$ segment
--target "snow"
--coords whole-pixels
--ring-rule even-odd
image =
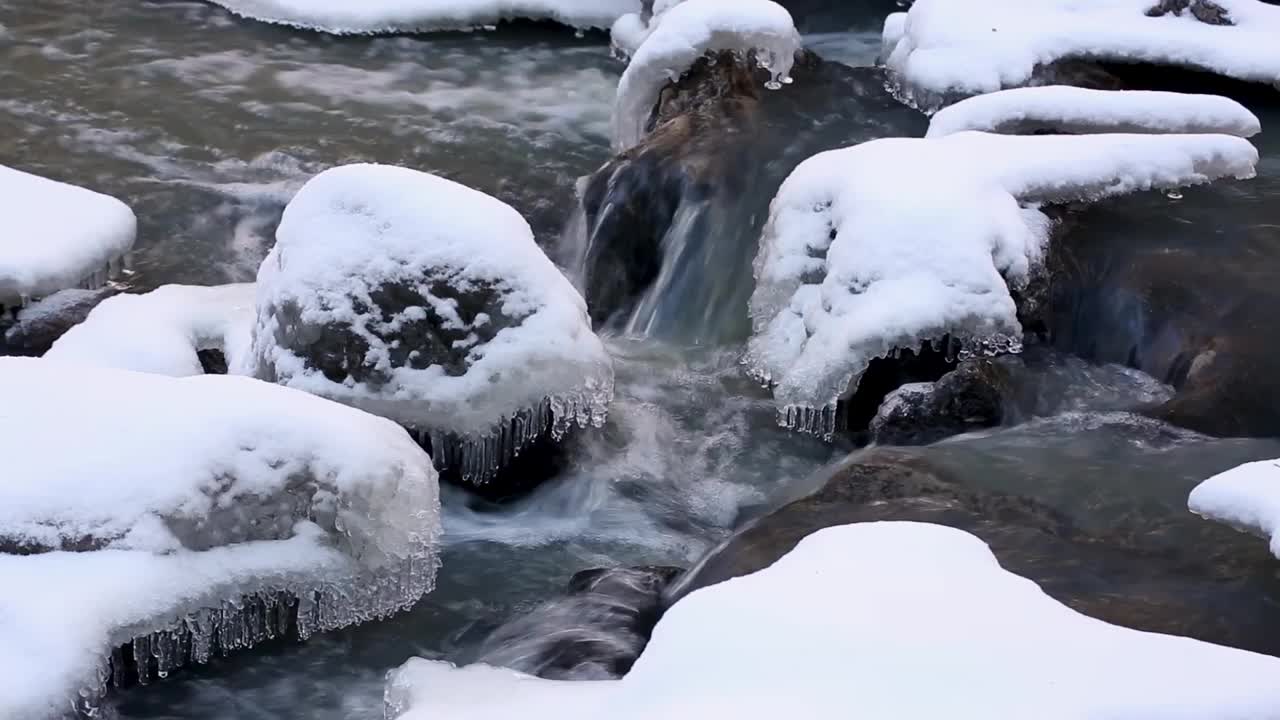
[[[571,426],[602,425],[613,387],[612,362],[590,324],[584,299],[535,243],[529,225],[514,209],[487,195],[439,177],[399,167],[361,164],[333,168],[311,179],[285,209],[274,248],[263,263],[258,276],[258,314],[251,342],[256,376],[368,410],[418,430],[497,439],[518,414],[546,407],[556,439]],[[368,348],[338,380],[331,379],[288,345],[314,343],[313,328],[337,328]],[[405,328],[456,341],[439,351],[459,355],[462,370],[447,369],[431,354],[430,363],[397,360]],[[424,305],[382,306],[371,295],[388,286],[422,299]]]
[[[56,715],[80,694],[91,704],[106,690],[111,649],[127,641],[158,654],[144,657],[161,676],[188,659],[204,662],[212,647],[227,652],[284,631],[285,622],[251,613],[255,602],[279,612],[279,592],[299,598],[298,632],[302,636],[389,614],[413,604],[433,583],[439,532],[437,480],[429,458],[396,424],[319,398],[247,378],[208,376],[181,379],[115,370],[73,367],[38,359],[0,358],[0,440],[5,466],[0,491],[0,617],[0,717],[36,719]]]
[[[516,707],[526,720],[565,720],[698,717],[773,720],[782,716],[813,720],[938,718],[1168,720],[1215,718],[1274,720],[1280,707],[1280,660],[1185,638],[1136,631],[1089,618],[1055,601],[1030,581],[1003,570],[981,540],[956,529],[920,523],[882,522],[827,528],[807,537],[790,553],[765,570],[696,591],[675,604],[660,620],[649,644],[629,674],[621,680],[586,682],[544,680],[483,665],[458,669],[442,662],[413,659],[391,674],[386,693],[389,716],[407,720],[508,720]]]
[[[1228,11],[1235,26],[1215,26],[1198,21],[1188,12],[1155,18],[1144,15],[1156,0],[919,0],[902,16],[893,16],[885,23],[884,46],[891,49],[884,60],[904,95],[922,108],[933,108],[957,96],[969,96],[1030,84],[1048,64],[1065,59],[1141,62],[1181,66],[1212,72],[1246,81],[1275,84],[1280,80],[1280,9],[1254,0],[1216,0]]]
[[[653,16],[642,33],[637,19],[626,19],[615,25],[614,46],[632,57],[619,82],[613,117],[613,143],[615,151],[621,152],[639,143],[645,132],[645,126],[663,87],[669,82],[677,79],[706,53],[730,50],[743,53],[754,52],[758,61],[773,77],[765,86],[775,90],[790,82],[789,73],[802,41],[787,10],[771,0],[685,0],[678,3],[656,3]]]
[[[1209,478],[1195,488],[1189,496],[1189,509],[1198,515],[1227,524],[1242,531],[1256,534],[1269,539],[1271,552],[1280,559],[1280,460],[1267,460],[1244,464]]]
[[[1147,91],[1105,91],[1062,86],[1047,86],[1005,90],[966,99],[939,111],[932,117],[927,137],[940,137],[968,130],[1023,134],[1046,129],[1077,134],[1105,132],[1171,133],[1220,133],[1249,138],[1262,130],[1258,118],[1238,102],[1219,96]]]
[[[550,20],[581,29],[595,28],[606,29],[621,15],[641,11],[641,0],[363,0],[357,3],[346,0],[210,0],[235,14],[257,20],[338,34],[358,34],[463,29],[491,26],[501,21],[520,19]]]
[[[90,284],[96,287],[105,282],[108,271],[134,243],[137,223],[133,212],[123,203],[109,196],[0,165],[0,305],[21,303],[30,297],[39,297],[59,290]]]
[[[1134,191],[1202,183],[1223,177],[1252,178],[1258,154],[1247,140],[1221,135],[1154,135],[1008,136],[966,132],[935,139],[888,138],[816,155],[802,163],[783,184],[773,202],[755,262],[756,287],[749,304],[754,328],[744,362],[754,378],[773,386],[784,425],[828,436],[834,431],[836,402],[852,393],[870,360],[950,336],[964,344],[963,356],[1019,351],[1022,333],[1009,287],[1022,288],[1039,269],[1051,228],[1049,219],[1032,204],[1088,200]]]
[[[92,310],[84,322],[74,327],[61,337],[45,355],[45,359],[179,377],[204,374],[196,351],[214,349],[222,351],[232,374],[245,374],[251,329],[254,318],[255,286],[251,283],[211,287],[170,285],[142,295],[128,294],[108,298]]]

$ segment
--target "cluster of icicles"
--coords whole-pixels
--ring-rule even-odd
[[[73,710],[85,717],[99,717],[101,701],[111,687],[125,687],[133,673],[140,684],[167,677],[174,670],[252,647],[271,639],[295,637],[304,641],[311,635],[389,617],[407,609],[433,588],[438,560],[428,554],[405,559],[379,570],[310,588],[292,587],[265,589],[244,595],[238,600],[224,600],[219,606],[200,608],[155,629],[124,637],[99,664],[96,678],[80,690]],[[157,623],[147,623],[147,627],[156,627]]]
[[[119,278],[122,272],[130,266],[129,256],[125,255],[111,259],[104,265],[88,274],[70,288],[92,291],[100,290]],[[8,315],[16,316],[17,312],[41,298],[23,295],[8,303],[0,302],[0,319],[4,319]]]
[[[590,383],[584,390],[568,394],[546,397],[535,407],[519,411],[495,426],[485,435],[460,434],[431,429],[409,429],[416,441],[429,450],[437,469],[456,469],[465,482],[476,485],[487,483],[526,450],[544,439],[558,442],[573,428],[603,427],[611,392],[597,392]]]

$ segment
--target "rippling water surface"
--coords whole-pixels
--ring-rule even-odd
[[[309,176],[335,164],[363,161],[393,163],[441,174],[508,201],[528,217],[544,246],[553,243],[574,206],[574,182],[607,160],[609,116],[620,66],[608,57],[607,39],[534,24],[489,32],[382,38],[335,38],[242,21],[204,3],[133,0],[0,0],[0,162],[119,196],[136,210],[141,224],[131,283],[141,290],[169,282],[216,283],[253,279],[286,201]],[[618,398],[605,431],[574,440],[567,471],[529,497],[501,508],[481,507],[455,490],[445,489],[447,544],[438,588],[413,611],[388,622],[323,636],[305,645],[268,645],[124,694],[116,703],[125,718],[322,719],[381,717],[383,673],[413,655],[464,661],[491,627],[560,593],[573,573],[584,568],[647,564],[688,565],[744,518],[803,491],[815,471],[853,449],[788,434],[776,427],[771,399],[740,375],[737,347],[681,349],[638,339],[611,338],[618,367]],[[1037,495],[1088,527],[1131,521],[1194,540],[1198,520],[1184,512],[1186,491],[1205,474],[1243,460],[1280,454],[1271,441],[1215,441],[1158,429],[1147,439],[1099,426],[1083,431],[1058,419],[946,443],[927,452],[988,488]],[[1245,208],[1228,225],[1248,234],[1279,226],[1280,147],[1266,135],[1262,179],[1190,194],[1182,206],[1167,198],[1147,196],[1145,211],[1210,243],[1228,205]],[[1143,400],[1126,373],[1055,374],[1072,411],[1110,410]],[[850,64],[870,64],[879,48],[875,32],[811,34],[809,44],[827,57]]]

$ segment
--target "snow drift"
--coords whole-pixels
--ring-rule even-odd
[[[1215,717],[1261,720],[1273,718],[1280,703],[1280,660],[1184,638],[1135,631],[1083,616],[1049,597],[1032,582],[1003,570],[985,544],[965,532],[937,525],[889,521],[836,527],[813,533],[771,568],[696,591],[668,609],[630,674],[620,680],[589,682],[543,680],[508,670],[478,665],[459,669],[442,662],[413,659],[390,676],[386,694],[389,716],[405,720],[508,720],[516,707],[520,716],[533,719],[733,717],[747,720],[792,717],[811,719],[980,717],[1007,720],[1026,718],[1197,719]]]
[[[906,13],[894,13],[885,22],[882,57],[904,97],[923,109],[934,109],[955,99],[1034,83],[1059,60],[1139,62],[1178,66],[1221,74],[1235,79],[1276,85],[1280,80],[1280,9],[1254,0],[1215,0],[1234,25],[1226,26],[1201,22],[1191,12],[1151,17],[1146,13],[1159,3],[1155,0],[917,0]]]
[[[1280,559],[1280,459],[1248,463],[1211,477],[1195,488],[1190,495],[1188,504],[1191,511],[1206,518],[1221,522],[1242,531],[1255,534],[1269,540],[1271,552]]]
[[[108,298],[91,311],[87,318],[58,339],[44,357],[51,360],[181,377],[204,374],[198,351],[215,350],[224,353],[231,374],[245,374],[251,328],[254,318],[255,286],[251,283],[210,287],[169,285],[143,295],[125,294]]]

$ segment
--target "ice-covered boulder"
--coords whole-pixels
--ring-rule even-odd
[[[927,137],[940,137],[968,130],[986,131],[1007,134],[1029,134],[1046,131],[1080,134],[1097,133],[1219,133],[1249,138],[1261,131],[1260,120],[1237,101],[1218,96],[1152,91],[1112,91],[1060,86],[1006,89],[969,98],[940,110],[932,117]]]
[[[110,687],[135,674],[143,683],[183,665],[282,635],[308,635],[388,615],[410,606],[433,586],[439,530],[438,486],[430,458],[395,423],[317,397],[244,377],[208,376],[177,379],[150,374],[73,366],[40,359],[0,358],[0,451],[6,469],[0,477],[0,587],[0,717],[36,720],[91,706]]]
[[[756,286],[750,305],[754,329],[744,361],[751,375],[773,387],[784,425],[829,437],[837,427],[837,402],[852,395],[872,359],[946,340],[960,341],[960,357],[1019,351],[1023,336],[1014,295],[1025,290],[1042,265],[1052,223],[1037,204],[1089,200],[1140,190],[1198,184],[1224,177],[1251,178],[1259,154],[1247,140],[1223,135],[1150,135],[1008,136],[966,132],[935,139],[884,139],[816,155],[796,168],[775,197],[755,262]]]
[[[613,388],[613,366],[600,339],[592,332],[583,298],[537,246],[527,223],[514,209],[489,196],[440,177],[400,167],[351,164],[329,170],[310,180],[287,206],[277,233],[277,243],[260,268],[251,352],[254,376],[342,402],[396,420],[429,444],[437,464],[477,486],[486,483],[504,466],[536,443],[559,440],[570,428],[602,425]]]
[[[894,73],[901,94],[919,107],[933,109],[962,97],[1026,85],[1053,78],[1057,62],[1073,60],[1157,64],[1209,72],[1244,81],[1275,85],[1280,82],[1280,47],[1274,40],[1280,33],[1280,9],[1256,0],[1219,0],[1215,3],[1230,17],[1230,26],[1205,22],[1195,13],[1149,13],[1162,3],[1149,0],[917,0],[908,11],[891,15],[884,24],[883,61]]]
[[[1224,523],[1242,531],[1259,535],[1268,540],[1271,552],[1280,559],[1280,460],[1266,460],[1242,465],[1207,479],[1193,490],[1189,497],[1189,507],[1191,511],[1206,518]]]
[[[1269,720],[1280,705],[1280,660],[1181,637],[1135,631],[1081,615],[1047,596],[1036,584],[1002,569],[984,542],[959,530],[921,523],[880,522],[840,526],[815,532],[769,568],[694,592],[677,602],[660,620],[645,651],[624,679],[591,683],[542,680],[508,670],[478,665],[459,669],[442,662],[413,659],[390,676],[386,695],[392,715],[403,720],[509,718],[514,707],[526,718],[579,718],[728,717],[767,720],[790,716],[818,719],[976,717],[1007,719],[1035,717],[1136,719],[1158,716],[1169,720],[1214,717]]]
[[[501,21],[522,19],[549,20],[582,29],[607,29],[621,15],[640,11],[642,0],[365,0],[353,3],[348,0],[210,0],[235,14],[257,20],[338,34],[363,34],[468,29],[491,26]]]
[[[102,286],[118,270],[122,257],[132,246],[136,237],[137,222],[132,210],[122,202],[109,196],[0,165],[0,315],[9,306],[21,306],[31,299],[69,288],[95,289]]]
[[[800,37],[787,10],[771,0],[737,0],[731,3],[718,0],[657,0],[647,21],[635,16],[621,18],[613,29],[614,47],[631,58],[619,82],[613,117],[613,143],[615,151],[624,151],[636,145],[646,133],[661,91],[669,82],[679,79],[703,54],[729,51],[749,55],[771,75],[765,86],[775,90],[791,82],[789,74],[800,45]]]
[[[256,293],[254,283],[210,286],[167,285],[146,294],[121,294],[103,301],[89,313],[84,322],[72,328],[52,345],[44,357],[50,360],[180,377],[204,374],[201,353],[217,352],[233,374],[245,374]]]

